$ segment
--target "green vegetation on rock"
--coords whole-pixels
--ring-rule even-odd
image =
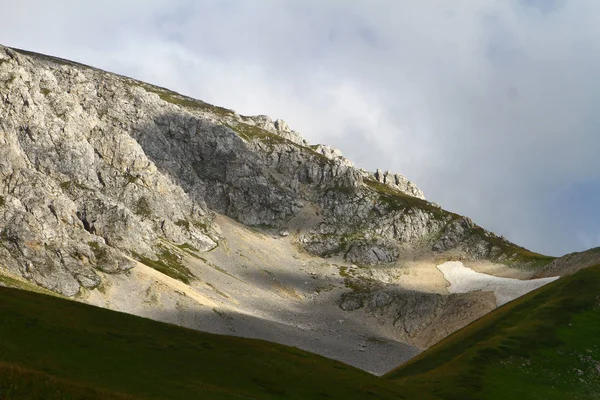
[[[152,212],[150,203],[146,197],[142,195],[138,200],[135,205],[135,207],[134,212],[138,215],[144,218],[149,218],[152,214]]]
[[[264,143],[269,144],[284,144],[288,142],[287,140],[275,134],[269,132],[259,127],[252,125],[244,123],[238,123],[237,125],[233,126],[228,125],[226,126],[235,131],[241,137],[247,141],[251,141],[255,139],[259,140]]]
[[[274,145],[288,145],[296,148],[300,151],[305,152],[314,157],[313,160],[322,166],[335,164],[335,162],[315,150],[316,146],[303,146],[257,126],[241,122],[240,122],[235,125],[224,124],[229,128],[238,134],[243,139],[249,142],[255,140],[257,140],[273,149]]]
[[[547,256],[533,252],[508,241],[501,237],[491,234],[486,234],[486,230],[476,225],[471,231],[471,235],[476,238],[482,238],[492,245],[496,247],[500,250],[500,254],[504,257],[501,262],[507,265],[521,268],[534,269],[538,269],[546,265],[555,259],[557,257]]]
[[[371,292],[377,288],[381,284],[375,280],[355,275],[352,270],[345,266],[339,266],[338,269],[340,276],[343,277],[345,287],[351,290],[356,293],[367,293]]]
[[[61,182],[60,187],[64,190],[73,190],[74,188],[82,190],[88,190],[88,188],[78,182],[72,181]]]
[[[429,202],[425,200],[405,194],[385,184],[372,179],[366,178],[364,183],[379,194],[379,200],[391,210],[407,210],[411,208],[417,208],[427,212],[433,215],[435,219],[442,220],[449,220],[461,217],[457,214],[451,213],[433,205]]]
[[[516,245],[501,237],[495,235],[486,231],[475,224],[461,241],[467,244],[470,242],[475,244],[479,241],[483,240],[496,250],[489,255],[490,259],[512,266],[520,268],[537,269],[551,262],[555,257],[546,256],[531,251]],[[412,208],[422,210],[430,214],[435,220],[442,221],[449,224],[464,217],[442,209],[425,200],[410,196],[396,190],[385,184],[372,179],[364,179],[366,185],[378,193],[380,202],[386,205],[390,211],[405,211]],[[443,229],[434,239],[438,239],[444,234]]]
[[[156,94],[163,100],[169,103],[184,107],[210,112],[221,117],[226,116],[230,116],[234,114],[233,110],[228,109],[221,107],[212,105],[208,103],[182,95],[173,91],[156,86],[140,82],[138,82],[142,87],[148,91]]]
[[[189,269],[182,264],[181,257],[164,246],[158,244],[158,253],[156,254],[157,260],[152,259],[135,253],[133,254],[136,259],[146,265],[168,276],[188,284],[194,279],[194,276]]]
[[[175,222],[175,225],[185,229],[189,231],[190,229],[190,222],[186,220],[180,219]]]
[[[198,249],[188,243],[185,243],[181,245],[176,246],[179,248],[186,251],[189,251],[198,253],[199,251]]]
[[[107,251],[106,247],[100,246],[100,244],[96,242],[90,241],[88,245],[94,254],[96,261],[97,265],[101,265],[106,262],[110,260],[109,257],[108,251]]]
[[[23,279],[18,279],[8,275],[0,270],[0,287],[6,287],[20,289],[42,294],[45,294],[57,297],[62,297],[62,296],[54,292],[47,290],[27,281]]]

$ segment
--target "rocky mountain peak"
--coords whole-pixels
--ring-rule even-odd
[[[407,194],[421,199],[425,199],[423,192],[412,182],[407,179],[404,175],[397,173],[392,173],[389,171],[382,172],[382,169],[377,169],[373,176],[377,181],[383,183],[392,188],[399,191]]]

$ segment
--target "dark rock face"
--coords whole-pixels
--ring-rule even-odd
[[[445,295],[392,288],[382,288],[369,292],[349,292],[342,295],[339,304],[340,308],[345,311],[354,311],[361,310],[377,319],[380,324],[389,326],[400,340],[425,348],[438,341],[446,335],[478,318],[496,307],[495,298],[492,293],[472,293]]]
[[[396,261],[399,255],[399,250],[397,244],[392,241],[375,240],[371,241],[358,240],[353,242],[345,256],[347,261],[361,265],[374,265],[383,263]]]

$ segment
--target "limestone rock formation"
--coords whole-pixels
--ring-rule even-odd
[[[0,262],[45,287],[72,296],[81,287],[92,287],[100,282],[95,269],[117,273],[132,267],[126,256],[156,258],[156,246],[162,241],[206,251],[216,246],[220,236],[210,228],[214,210],[249,225],[274,227],[283,230],[308,203],[318,207],[321,223],[299,233],[299,243],[308,251],[319,256],[342,255],[351,261],[368,265],[391,262],[397,257],[399,245],[419,243],[443,235],[431,244],[434,250],[443,252],[466,243],[464,238],[471,237],[475,224],[456,223],[455,216],[424,200],[423,193],[402,175],[379,171],[372,175],[356,168],[339,151],[323,145],[311,146],[282,120],[261,115],[249,117],[134,80],[62,60],[2,47],[0,51],[0,179],[0,217],[2,240]],[[493,254],[485,237],[463,249],[477,256]]]
[[[385,184],[399,191],[421,199],[426,199],[423,193],[414,183],[409,181],[404,175],[397,173],[393,174],[388,171],[383,172],[379,169],[377,169],[373,176],[377,181]]]
[[[494,294],[486,293],[479,295],[473,293],[445,295],[426,293],[416,291],[383,288],[367,293],[350,292],[343,295],[340,300],[340,307],[346,311],[356,311],[360,310],[374,316],[383,325],[388,325],[395,335],[403,341],[425,349],[440,340],[454,330],[456,326],[464,326],[484,314],[493,310],[496,306]]]
[[[44,287],[69,296],[78,292],[80,286],[93,287],[99,284],[98,270],[113,273],[125,271],[134,265],[123,256],[137,254],[154,258],[153,246],[158,239],[163,239],[180,244],[187,243],[200,249],[208,250],[216,245],[216,235],[203,226],[209,226],[211,214],[201,199],[193,199],[167,175],[160,172],[134,136],[142,114],[152,120],[164,114],[157,104],[161,102],[156,96],[104,73],[93,69],[36,60],[8,48],[0,48],[0,195],[1,261],[3,265]]]

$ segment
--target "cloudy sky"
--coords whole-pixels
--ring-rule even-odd
[[[600,245],[600,133],[600,23],[600,3],[596,0],[297,0],[148,0],[58,1],[0,0],[3,21],[0,25],[0,43],[72,59],[160,85],[247,114],[265,114],[284,119],[311,142],[333,145],[361,167],[401,172],[417,183],[430,199],[531,250],[556,255]]]

